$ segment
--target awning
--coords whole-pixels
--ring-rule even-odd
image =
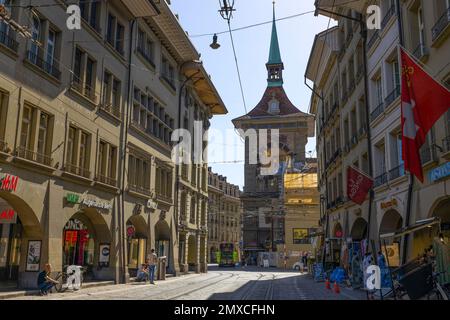
[[[124,4],[134,17],[140,18],[141,17],[148,17],[157,15],[159,12],[158,8],[153,4],[153,0],[121,0],[123,4]]]
[[[435,218],[426,219],[417,221],[415,224],[408,227],[404,227],[399,231],[395,232],[387,233],[380,235],[380,239],[393,238],[398,238],[403,236],[426,228],[431,227],[436,224],[440,224],[440,218],[438,217],[433,217]]]
[[[364,9],[367,4],[367,1],[363,0],[328,0],[316,0],[315,5],[317,10],[318,9],[324,9],[329,11],[338,12],[336,11],[343,8],[346,9],[351,9],[356,11],[360,13],[362,13]]]

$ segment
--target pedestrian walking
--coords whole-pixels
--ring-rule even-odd
[[[40,291],[40,295],[47,295],[56,284],[59,282],[55,280],[50,277],[51,271],[52,273],[52,268],[51,264],[47,263],[44,267],[44,270],[39,273],[37,283],[38,281],[38,286]]]
[[[304,252],[302,258],[302,272],[306,271],[304,270],[307,269],[307,265],[308,253],[306,252]]]
[[[157,260],[157,256],[154,249],[151,249],[151,253],[148,256],[148,262],[149,274],[150,282],[151,284],[155,284],[154,282],[154,278]]]

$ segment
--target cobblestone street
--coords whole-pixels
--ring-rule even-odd
[[[156,285],[136,283],[124,284],[85,289],[76,292],[70,291],[63,293],[54,293],[46,297],[36,296],[19,297],[14,299],[39,300],[318,300],[365,300],[366,296],[364,292],[341,287],[339,295],[332,290],[327,290],[323,282],[318,283],[313,280],[310,275],[276,269],[264,269],[252,267],[242,268],[219,268],[212,266],[207,274],[191,274],[184,276],[156,282]]]

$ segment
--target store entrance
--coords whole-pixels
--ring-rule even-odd
[[[165,220],[161,219],[155,225],[155,253],[160,257],[165,256],[167,257],[166,262],[166,272],[169,272],[171,269],[171,262],[170,255],[171,257],[170,247],[170,243],[171,235],[170,228],[168,224]]]
[[[87,271],[86,275],[88,279],[93,277],[92,272],[94,264],[95,241],[93,232],[89,229],[85,223],[78,219],[70,219],[64,227],[63,236],[63,264],[64,268],[71,265],[76,265],[86,267]]]
[[[20,259],[20,251],[22,240],[23,227],[20,220],[17,216],[15,223],[1,223],[0,226],[0,291],[3,289],[13,288],[17,287],[18,282]]]

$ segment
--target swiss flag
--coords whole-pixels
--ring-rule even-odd
[[[368,176],[364,173],[352,166],[349,166],[347,170],[347,194],[348,198],[360,206],[364,202],[369,191],[373,185],[373,180]]]
[[[426,142],[426,135],[439,118],[450,108],[450,91],[448,90],[429,75],[400,47],[402,71],[401,113],[402,135],[402,157],[404,161],[405,169],[418,178],[423,183],[423,177],[422,166],[420,156],[420,147]]]

